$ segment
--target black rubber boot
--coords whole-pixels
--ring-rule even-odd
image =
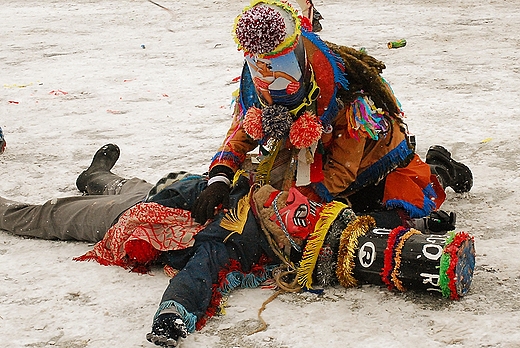
[[[118,146],[114,144],[107,144],[100,148],[95,154],[90,166],[77,177],[76,184],[78,190],[86,194],[93,195],[98,195],[107,194],[107,191],[114,191],[117,185],[125,181],[123,178],[111,172],[110,171],[118,160],[120,153]]]
[[[435,145],[428,150],[426,157],[426,163],[430,165],[432,173],[437,175],[441,184],[445,188],[450,187],[457,193],[469,192],[473,184],[473,178],[471,170],[465,165],[452,159],[451,154],[448,150],[441,146]]]
[[[168,311],[167,309],[157,317],[153,322],[152,331],[146,335],[146,339],[150,342],[158,346],[167,347],[177,347],[180,339],[182,338],[186,338],[188,333],[185,325],[180,315],[176,313],[163,313]]]

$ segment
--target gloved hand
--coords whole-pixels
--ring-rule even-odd
[[[412,227],[419,230],[424,234],[444,234],[447,232],[455,230],[456,220],[456,213],[452,212],[448,213],[442,210],[437,210],[439,211],[434,211],[427,217],[417,219],[413,219],[411,222]]]
[[[209,219],[213,218],[219,209],[228,209],[229,205],[230,183],[234,175],[233,169],[223,165],[216,165],[210,170],[209,175],[208,186],[201,193],[194,203],[191,213],[196,222],[203,224]]]
[[[152,331],[146,335],[146,339],[150,342],[158,346],[167,347],[176,347],[180,338],[184,338],[187,337],[187,328],[179,314],[175,313],[165,313],[159,315],[154,321],[152,327]]]
[[[442,232],[446,233],[455,229],[456,219],[456,213],[452,212],[448,213],[442,210],[432,212],[427,220],[427,227],[430,231],[438,233],[438,232]]]
[[[216,181],[209,185],[204,189],[196,200],[192,209],[192,216],[197,223],[204,224],[209,219],[214,217],[219,209],[229,209],[229,201],[230,187],[226,182]]]

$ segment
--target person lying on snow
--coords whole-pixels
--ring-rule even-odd
[[[285,2],[274,0],[254,0],[235,21],[235,39],[245,58],[233,121],[221,148],[213,158],[207,176],[180,172],[169,174],[154,186],[138,178],[126,179],[111,172],[121,152],[115,144],[105,145],[96,152],[89,168],[79,175],[75,185],[86,195],[51,200],[41,205],[28,205],[0,198],[0,229],[14,234],[41,238],[98,242],[92,251],[78,258],[82,260],[94,259],[103,264],[114,264],[144,272],[151,262],[160,261],[176,271],[162,297],[147,339],[158,346],[176,346],[181,338],[201,327],[216,311],[221,298],[235,286],[256,286],[275,274],[274,267],[280,265],[294,272],[292,286],[311,290],[314,281],[324,286],[338,280],[333,270],[319,280],[315,270],[321,266],[310,241],[318,234],[329,244],[336,245],[329,268],[336,266],[338,232],[357,221],[368,228],[414,228],[425,233],[450,231],[455,228],[455,214],[439,211],[448,187],[459,193],[468,192],[472,186],[472,174],[467,166],[452,159],[450,152],[441,146],[431,146],[424,163],[415,152],[415,144],[408,135],[400,106],[387,82],[380,76],[385,64],[364,53],[323,41],[313,32],[310,23]],[[260,59],[274,71],[284,71],[298,82],[272,76],[259,76],[253,67]],[[232,273],[241,275],[231,284],[226,276]],[[259,26],[253,26],[254,18],[261,18]],[[261,81],[272,78],[268,86]],[[257,146],[259,154],[250,155]]]

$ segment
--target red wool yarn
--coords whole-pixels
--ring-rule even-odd
[[[245,118],[243,122],[243,127],[246,133],[251,137],[256,140],[264,138],[264,134],[262,124],[262,110],[258,108],[253,106],[248,109],[246,113]]]
[[[138,265],[146,265],[158,258],[160,254],[160,251],[156,250],[152,245],[145,241],[137,239],[127,241],[124,246],[126,253],[131,263],[134,263]]]
[[[278,45],[284,41],[286,34],[286,28],[284,19],[280,13],[272,8],[264,6],[256,6],[243,13],[237,23],[235,33],[240,44],[249,54],[264,54],[273,51]]]
[[[307,111],[297,119],[293,124],[290,131],[289,135],[289,139],[291,143],[297,148],[302,149],[310,146],[316,142],[320,139],[323,131],[323,127],[319,121],[316,115]]]

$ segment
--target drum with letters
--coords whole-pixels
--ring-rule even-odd
[[[393,230],[373,228],[357,239],[357,251],[354,255],[355,266],[352,274],[359,284],[365,283],[385,285],[389,288],[401,291],[412,290],[422,290],[430,292],[439,292],[446,298],[457,299],[468,292],[471,284],[475,262],[474,239],[466,232],[452,232],[445,234],[423,234],[417,230],[399,227]]]

